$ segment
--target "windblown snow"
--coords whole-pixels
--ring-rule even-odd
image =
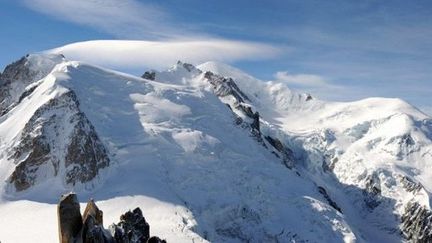
[[[293,92],[284,84],[259,80],[233,67],[221,63],[209,62],[194,66],[179,62],[167,71],[155,71],[155,80],[150,80],[76,61],[70,61],[52,54],[32,54],[24,62],[38,73],[31,82],[24,82],[25,86],[12,95],[14,101],[7,113],[0,117],[0,239],[1,243],[18,242],[57,242],[56,203],[61,194],[72,190],[77,192],[82,203],[93,197],[105,214],[104,222],[105,226],[118,221],[116,217],[129,209],[140,207],[154,234],[166,238],[168,242],[396,242],[406,239],[402,218],[409,202],[416,202],[430,211],[430,193],[432,186],[432,119],[419,110],[399,99],[372,98],[348,103],[320,101],[310,95]],[[10,177],[21,161],[12,156],[14,149],[22,143],[25,129],[40,108],[71,91],[76,95],[80,111],[88,120],[110,157],[110,166],[100,168],[94,180],[73,184],[67,183],[62,177],[67,169],[60,166],[58,173],[47,173],[42,169],[38,170],[34,185],[23,191],[11,190]],[[242,102],[234,95],[219,96],[208,80],[207,71],[225,78],[231,78],[241,92]],[[292,152],[293,168],[288,168],[277,153],[277,141]],[[66,144],[71,140],[71,126],[64,122],[53,137]],[[245,112],[246,107],[259,114],[259,134],[251,132],[250,119]],[[51,157],[61,157],[63,152],[50,148]],[[54,110],[56,116],[69,116],[63,109]],[[27,95],[19,101],[18,97],[26,91]]]

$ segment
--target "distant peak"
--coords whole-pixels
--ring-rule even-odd
[[[189,72],[199,71],[201,74],[201,70],[197,69],[193,64],[183,62],[179,60],[178,60],[176,65],[174,66],[178,67],[182,67],[188,71]]]

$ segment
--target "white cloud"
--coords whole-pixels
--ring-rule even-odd
[[[91,41],[72,44],[52,50],[51,52],[63,53],[69,60],[78,60],[113,68],[124,68],[147,67],[158,68],[173,64],[178,60],[194,63],[198,63],[211,60],[227,62],[242,60],[257,60],[271,58],[283,50],[261,43],[215,38],[205,33],[192,31],[196,26],[185,27],[185,25],[173,20],[168,13],[154,5],[135,0],[23,0],[25,6],[35,11],[66,21],[92,27],[120,38],[147,40],[145,41]]]
[[[280,71],[276,73],[275,72],[274,77],[276,82],[281,82],[287,84],[291,89],[311,94],[316,97],[327,100],[337,100],[341,101],[343,100],[347,100],[346,94],[353,92],[349,88],[331,83],[323,77],[319,75],[311,74],[292,74],[286,71]]]
[[[71,44],[47,51],[50,53],[60,53],[65,55],[68,60],[77,60],[108,67],[120,69],[126,68],[130,69],[147,67],[154,68],[163,68],[173,64],[178,60],[189,62],[195,64],[211,60],[225,62],[232,62],[242,60],[264,59],[273,57],[278,54],[278,49],[267,45],[253,42],[233,41],[217,39],[203,39],[205,40],[187,41],[138,41],[116,40],[104,40],[81,42]]]
[[[286,71],[279,71],[281,72],[277,72],[274,76],[276,80],[276,81],[283,82],[288,84],[292,84],[300,86],[313,87],[318,87],[327,86],[329,85],[326,80],[322,77],[318,75],[310,74],[291,74]]]
[[[184,35],[185,30],[181,30],[169,24],[171,22],[169,16],[163,11],[155,6],[144,4],[135,0],[23,0],[24,4],[31,9],[62,20],[82,25],[86,25],[119,37],[140,38],[169,38]]]

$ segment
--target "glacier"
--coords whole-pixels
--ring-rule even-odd
[[[294,92],[282,83],[261,81],[227,64],[212,62],[195,65],[179,62],[164,71],[150,70],[143,78],[78,61],[70,61],[61,54],[38,53],[26,56],[6,68],[0,76],[1,103],[0,134],[0,241],[5,242],[57,242],[56,203],[61,194],[71,191],[77,192],[84,201],[93,197],[106,214],[105,223],[118,221],[113,217],[129,209],[140,207],[155,233],[171,242],[394,242],[430,240],[430,194],[432,183],[430,168],[432,161],[432,118],[400,99],[373,98],[352,102],[332,102],[319,100],[311,95]]]

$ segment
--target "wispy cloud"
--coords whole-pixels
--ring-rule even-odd
[[[305,87],[318,87],[327,86],[329,85],[327,81],[322,77],[318,75],[310,74],[290,74],[289,72],[285,71],[280,71],[275,74],[274,77],[277,81],[283,82],[288,84],[292,84]]]
[[[197,63],[210,60],[229,62],[244,60],[266,59],[276,56],[278,48],[267,44],[245,41],[224,39],[212,36],[204,32],[196,31],[198,27],[190,26],[186,27],[180,21],[176,21],[169,13],[157,6],[135,0],[22,0],[27,7],[38,12],[57,18],[61,20],[91,27],[122,39],[134,39],[147,41],[101,41],[85,42],[68,45],[51,51],[64,53],[69,59],[75,59],[116,68],[150,67],[157,68],[171,64],[180,59],[188,62]],[[279,53],[283,50],[279,49]]]
[[[180,60],[196,64],[210,60],[230,62],[247,59],[247,60],[262,59],[270,58],[278,54],[278,49],[263,44],[251,42],[222,40],[220,39],[210,39],[206,40],[186,41],[137,41],[115,40],[107,40],[91,41],[75,43],[47,51],[51,53],[60,53],[65,55],[68,60],[79,60],[103,66],[115,68],[141,68],[145,67],[156,68],[163,68]]]
[[[351,92],[351,90],[346,87],[336,85],[332,83],[324,77],[319,75],[313,74],[294,74],[287,71],[278,71],[273,76],[276,82],[286,83],[291,89],[296,90],[302,92],[309,93],[316,97],[323,99],[337,100],[341,100],[341,95],[345,96],[347,92]]]
[[[153,5],[145,4],[135,0],[24,0],[24,5],[35,11],[57,18],[61,20],[92,27],[118,37],[141,38],[170,38],[182,36],[188,33],[173,26],[169,15],[159,8]]]

